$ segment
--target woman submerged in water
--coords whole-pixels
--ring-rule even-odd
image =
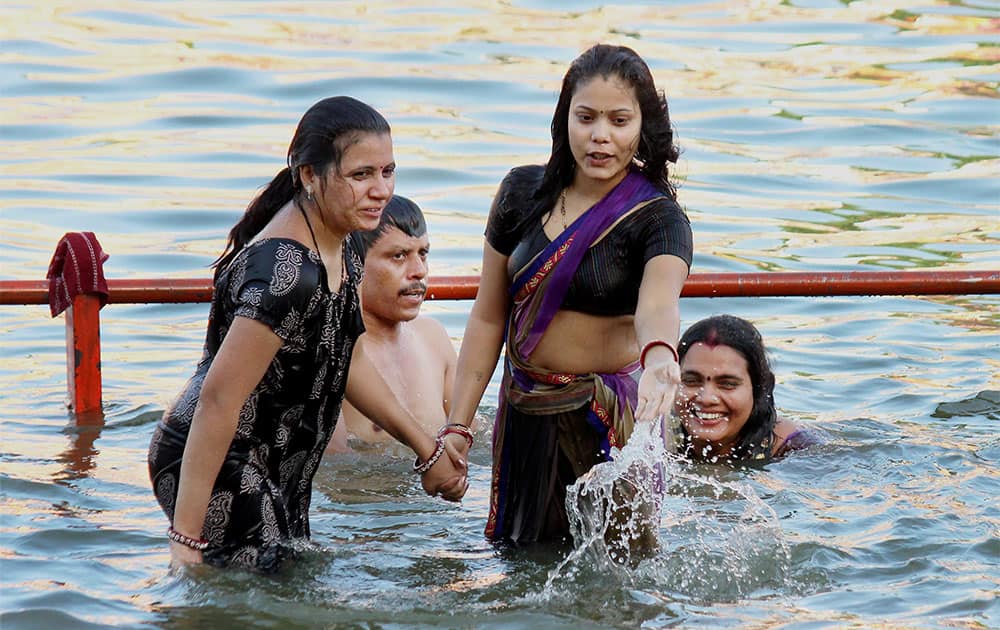
[[[775,408],[773,395],[775,380],[760,333],[749,321],[730,315],[718,315],[696,322],[684,332],[678,347],[682,380],[675,399],[674,412],[680,420],[681,443],[678,450],[691,459],[708,462],[762,460],[766,461],[813,444],[816,438],[789,421],[779,417]]]

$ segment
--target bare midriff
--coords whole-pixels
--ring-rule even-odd
[[[636,339],[633,315],[613,316],[598,316],[572,311],[561,310],[557,312],[530,358],[532,365],[563,373],[582,374],[592,372],[612,373],[637,360],[639,352]]]

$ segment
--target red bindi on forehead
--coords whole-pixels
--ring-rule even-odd
[[[721,340],[720,342],[718,331],[712,328],[709,332],[706,337],[702,342],[705,345],[710,348],[714,348],[721,345]]]

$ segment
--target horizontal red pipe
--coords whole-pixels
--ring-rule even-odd
[[[691,274],[682,291],[682,296],[691,297],[841,296],[1000,294],[1000,270],[988,271],[905,271],[799,272],[721,273]]]
[[[681,294],[685,297],[724,297],[890,295],[939,295],[1000,294],[1000,271],[870,271],[830,272],[813,272],[700,273],[690,275]],[[211,279],[184,279],[154,278],[109,280],[109,303],[191,303],[210,302],[212,294]],[[48,304],[48,283],[44,280],[0,280],[0,305]],[[475,298],[479,281],[479,276],[437,276],[429,281],[428,300],[466,300]]]

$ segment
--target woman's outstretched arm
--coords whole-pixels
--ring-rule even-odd
[[[687,264],[681,258],[671,255],[660,255],[652,258],[646,263],[641,284],[635,319],[636,337],[640,351],[652,342],[661,341],[670,344],[671,348],[657,344],[649,345],[644,355],[644,371],[639,383],[636,416],[637,420],[652,420],[671,411],[676,391],[680,381],[680,372],[675,353],[680,330],[679,298],[681,290],[688,274]]]

